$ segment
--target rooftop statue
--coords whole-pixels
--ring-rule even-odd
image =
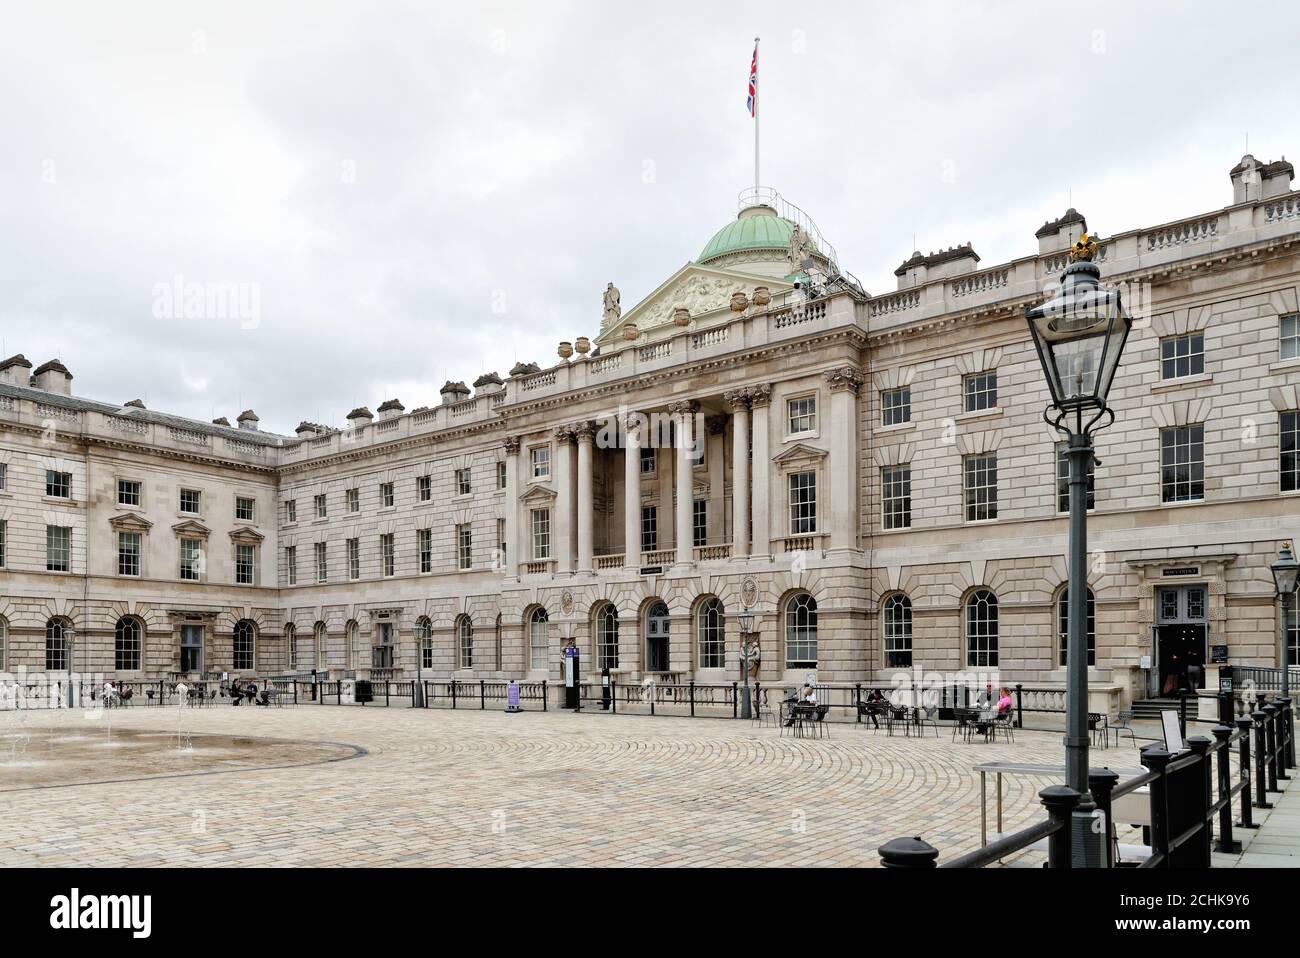
[[[610,326],[617,322],[621,316],[620,293],[611,281],[603,295],[603,309],[602,328]]]

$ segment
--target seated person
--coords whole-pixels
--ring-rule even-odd
[[[878,715],[883,712],[886,707],[886,700],[883,694],[879,688],[873,688],[865,700],[866,713],[870,718],[875,728],[879,727]]]
[[[1012,706],[1012,700],[1008,689],[1003,688],[997,701],[996,706],[998,716],[1002,717],[1010,713]]]
[[[799,700],[800,704],[815,705],[817,701],[815,690],[812,685],[806,683],[799,692]]]

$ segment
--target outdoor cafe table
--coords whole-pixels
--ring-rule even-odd
[[[816,717],[817,705],[814,703],[801,703],[781,702],[781,724],[785,725],[786,707],[789,709],[788,716],[791,721],[796,736],[802,737],[804,723]]]
[[[1031,775],[1052,775],[1064,777],[1065,769],[1063,765],[1053,765],[1030,763],[1002,762],[990,762],[974,766],[974,770],[980,773],[981,807],[980,831],[982,848],[987,845],[987,800],[986,789],[987,773],[996,773],[996,823],[998,835],[1003,831],[1003,799],[1002,779],[1004,774]],[[1123,779],[1130,778],[1145,774],[1145,769],[1122,768],[1113,770]]]

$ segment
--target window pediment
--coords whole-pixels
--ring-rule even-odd
[[[172,526],[173,531],[178,537],[189,538],[194,538],[206,540],[212,531],[202,523],[195,520],[187,520]]]
[[[152,523],[140,515],[133,513],[123,513],[110,518],[109,523],[117,531],[146,533],[152,528]]]
[[[535,484],[530,486],[520,497],[520,501],[542,504],[550,504],[557,496],[557,492],[553,489],[547,486],[539,484]]]
[[[778,463],[819,460],[824,458],[828,455],[827,451],[802,443],[797,443],[779,454],[773,457],[772,461]]]
[[[248,526],[243,526],[233,530],[228,534],[233,542],[245,544],[259,544],[264,540],[264,536],[260,533]]]

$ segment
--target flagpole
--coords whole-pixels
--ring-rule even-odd
[[[755,187],[756,195],[760,186],[759,165],[760,156],[759,145],[759,84],[757,76],[759,38],[756,36],[754,58],[755,63],[754,104],[755,164]]]

